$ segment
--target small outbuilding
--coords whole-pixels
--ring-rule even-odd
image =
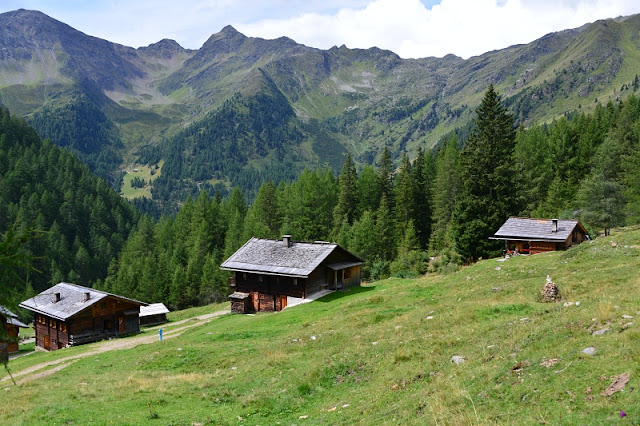
[[[505,250],[516,251],[521,254],[534,254],[565,249],[589,239],[587,232],[578,220],[539,219],[510,217],[490,239],[505,240]]]
[[[222,264],[220,269],[234,272],[231,282],[233,293],[229,296],[232,312],[245,313],[264,311],[279,311],[290,305],[296,304],[330,290],[336,290],[347,287],[360,285],[362,260],[337,244],[319,241],[313,242],[293,242],[290,236],[286,235],[280,240],[252,238]]]
[[[139,331],[139,319],[140,307],[148,304],[136,300],[73,284],[62,282],[21,303],[20,307],[34,311],[34,325],[36,337],[36,349],[48,351],[114,337],[121,336]]]
[[[140,311],[139,318],[141,326],[148,326],[161,324],[167,322],[166,314],[169,313],[169,309],[162,303],[156,303],[146,306],[141,306]]]
[[[20,321],[19,321],[18,316],[5,307],[0,305],[0,327],[2,327],[2,333],[0,333],[0,359],[6,358],[9,354],[19,352],[19,328],[28,328],[28,326]]]

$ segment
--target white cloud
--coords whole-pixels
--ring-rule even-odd
[[[539,0],[445,0],[428,10],[419,0],[377,0],[360,9],[342,9],[333,15],[308,13],[287,19],[269,19],[237,25],[238,30],[248,35],[272,38],[286,35],[301,43],[325,49],[335,45],[345,44],[352,48],[366,48],[375,46],[391,50],[403,57],[443,56],[451,52],[465,58],[520,43],[527,43],[553,31],[577,27],[595,20],[640,12],[640,4],[635,0],[621,0],[601,1],[593,0],[571,1]]]
[[[528,43],[550,32],[577,27],[594,20],[640,13],[640,2],[636,0],[441,0],[299,0],[89,0],[3,0],[0,12],[21,7],[40,10],[88,34],[137,48],[169,37],[189,48],[199,48],[208,37],[230,24],[246,35],[267,38],[287,36],[300,43],[324,49],[345,44],[351,48],[368,48],[374,46],[391,50],[403,57],[443,56],[451,52],[464,58],[519,43]],[[439,3],[429,8],[424,5]]]

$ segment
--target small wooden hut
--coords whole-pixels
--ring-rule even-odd
[[[148,326],[160,324],[167,322],[166,314],[169,313],[169,309],[162,303],[156,303],[146,306],[140,306],[140,312],[139,317],[141,326]]]
[[[279,311],[290,305],[299,303],[325,290],[335,290],[351,286],[357,286],[361,284],[360,271],[363,261],[337,244],[319,241],[313,242],[293,242],[290,236],[284,236],[282,241],[278,240],[252,238],[221,265],[221,269],[235,272],[231,282],[233,293],[230,297],[232,312],[245,313],[264,311]]]
[[[140,306],[147,305],[142,302],[90,288],[68,283],[61,283],[21,303],[20,306],[34,312],[34,324],[36,335],[36,349],[48,351],[100,340],[105,338],[116,337],[139,331],[139,318]]]
[[[586,231],[579,221],[575,220],[543,219],[522,218],[510,217],[490,239],[505,240],[505,250],[516,251],[521,254],[533,254],[566,249],[587,240],[589,237]]]
[[[28,326],[20,321],[19,321],[18,316],[3,306],[0,305],[0,327],[2,327],[2,332],[0,335],[0,358],[9,356],[8,354],[19,352],[19,328],[28,328]],[[7,338],[2,339],[2,335]]]

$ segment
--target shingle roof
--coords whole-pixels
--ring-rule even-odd
[[[557,220],[557,231],[553,232],[553,224],[551,219],[539,219],[519,218],[511,217],[506,221],[494,235],[494,239],[527,239],[543,241],[562,241],[566,240],[577,226],[582,227],[577,220]]]
[[[169,309],[162,303],[154,303],[156,304],[151,304],[147,306],[141,306],[139,314],[140,317],[169,313]]]
[[[15,318],[8,318],[7,321],[8,324],[11,324],[21,328],[29,328],[29,326],[23,323],[17,319]]]
[[[1,305],[0,306],[0,314],[8,318],[17,318],[19,317],[8,309]]]
[[[304,242],[291,242],[289,248],[281,241],[276,240],[252,238],[222,264],[220,269],[235,271],[264,273],[306,278],[339,246],[333,243],[319,242],[308,243]],[[355,255],[354,260],[360,260]]]
[[[105,292],[73,284],[62,282],[44,291],[32,298],[20,303],[21,307],[61,320],[65,320],[84,310],[103,299],[110,296],[122,299],[142,305],[146,305],[146,303]],[[55,293],[60,293],[60,300],[56,302],[54,300]],[[89,292],[89,299],[85,301],[85,293]]]

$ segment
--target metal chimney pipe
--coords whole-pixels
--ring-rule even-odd
[[[85,292],[84,295],[84,300],[85,302],[89,300],[90,298],[90,292]]]
[[[59,293],[54,293],[54,295],[53,302],[56,303],[60,301],[61,299],[61,294]]]
[[[552,219],[552,232],[557,232],[558,228],[558,219]]]
[[[283,235],[282,239],[283,239],[284,246],[288,248],[291,246],[291,235]]]

